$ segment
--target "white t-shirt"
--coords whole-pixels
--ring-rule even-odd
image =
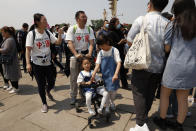
[[[85,77],[90,77],[90,72],[88,72],[84,70],[82,71],[81,71],[84,76],[83,78],[83,76],[82,76],[80,72],[77,79],[77,83],[79,83],[84,82],[84,78]],[[95,81],[97,81],[101,80],[101,79],[96,73],[95,77]],[[91,72],[91,76],[93,72],[93,71],[92,69]]]
[[[33,31],[30,31],[27,36],[26,41],[26,47],[32,47],[31,54],[31,60],[32,60],[34,64],[42,66],[46,66],[51,65],[51,56],[50,45],[51,43],[55,43],[57,40],[57,38],[49,31],[48,31],[50,35],[50,39],[48,36],[46,32],[45,33],[45,30],[43,34],[40,34],[37,30],[36,28],[35,30],[35,39],[33,42]]]
[[[101,64],[101,53],[102,51],[102,56],[112,56],[112,48],[114,49],[114,59],[116,63],[121,62],[120,55],[118,49],[117,49],[114,47],[112,47],[109,51],[107,51],[101,50],[98,55],[97,57],[96,64]]]
[[[74,28],[75,24],[74,26],[71,26],[68,30],[66,36],[66,40],[69,41],[69,40],[73,41],[73,42],[75,49],[75,50],[80,51],[86,51],[88,49],[89,41],[90,40],[91,40],[95,39],[94,32],[90,27],[87,26],[86,25],[84,29],[80,29],[78,26],[79,25],[76,25],[77,27],[75,33],[74,32]],[[89,28],[90,28],[90,32],[89,33]]]

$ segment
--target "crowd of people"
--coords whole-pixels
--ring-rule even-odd
[[[194,87],[196,87],[196,18],[196,8],[194,0],[175,0],[171,10],[173,14],[161,13],[168,4],[168,0],[151,0],[147,5],[147,14],[136,19],[129,31],[121,24],[119,18],[113,18],[109,21],[105,20],[102,28],[95,32],[91,27],[86,25],[87,21],[87,17],[84,11],[78,11],[75,15],[76,24],[71,26],[65,24],[63,27],[56,25],[49,28],[46,17],[42,14],[38,13],[34,14],[34,23],[28,32],[29,25],[25,22],[22,26],[22,29],[16,32],[14,28],[5,26],[1,28],[0,63],[0,71],[4,81],[3,88],[11,93],[17,93],[19,89],[18,81],[22,78],[21,71],[19,64],[21,58],[24,71],[24,74],[28,72],[30,76],[35,77],[38,87],[38,91],[41,98],[42,104],[41,112],[48,113],[48,108],[46,96],[51,100],[54,100],[51,91],[54,87],[57,73],[56,69],[56,65],[60,67],[60,71],[65,73],[68,78],[70,75],[70,95],[71,99],[70,104],[74,105],[77,101],[78,92],[82,100],[86,100],[86,104],[90,115],[95,115],[95,111],[91,107],[91,100],[96,93],[102,95],[101,105],[96,112],[102,114],[104,107],[106,113],[116,110],[115,99],[117,91],[120,87],[124,89],[129,89],[127,78],[128,69],[125,69],[123,65],[127,51],[132,45],[138,33],[140,33],[142,26],[148,35],[151,55],[151,62],[148,69],[140,70],[133,69],[131,78],[132,86],[131,88],[133,95],[136,117],[136,126],[129,131],[149,131],[148,124],[148,114],[151,108],[156,93],[156,97],[160,99],[160,116],[154,118],[153,121],[158,127],[164,130],[171,128],[177,131],[183,131],[183,124],[186,118],[190,113],[188,110],[188,99],[192,94],[194,107],[196,104],[196,94]],[[92,88],[92,85],[101,80],[104,82],[104,85],[97,88]],[[62,62],[62,54],[65,54],[66,61],[64,66]],[[177,118],[174,122],[167,118]],[[102,78],[97,74],[101,74]]]

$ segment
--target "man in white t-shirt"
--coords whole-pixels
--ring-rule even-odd
[[[68,42],[68,46],[71,51],[73,55],[70,59],[70,85],[71,93],[70,91],[71,101],[71,105],[75,104],[78,90],[77,82],[77,78],[80,71],[80,66],[78,61],[76,60],[84,56],[85,55],[89,57],[91,57],[93,49],[94,39],[95,39],[93,30],[90,27],[86,26],[87,21],[87,17],[84,11],[78,11],[77,13],[76,11],[75,17],[77,24],[73,26],[70,27],[67,32],[66,39]]]

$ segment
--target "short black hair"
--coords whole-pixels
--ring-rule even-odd
[[[24,28],[28,28],[29,26],[27,23],[23,23],[22,27]]]
[[[55,24],[55,27],[60,26],[59,24]]]
[[[106,44],[110,45],[111,40],[109,35],[111,34],[107,33],[109,34],[105,34],[101,33],[97,38],[96,43],[98,46],[101,45]]]
[[[88,60],[91,64],[91,58],[86,56],[84,56],[83,58],[82,56],[81,62],[83,63],[84,60]]]
[[[153,5],[153,7],[157,10],[161,11],[167,6],[168,2],[168,0],[150,0],[150,1]]]
[[[37,27],[38,27],[37,22],[40,22],[41,21],[41,17],[45,15],[38,13],[37,13],[35,14],[34,14],[33,18],[34,16],[34,26]]]
[[[80,14],[85,14],[85,12],[83,11],[77,11],[75,15],[75,19],[77,20],[78,19]]]

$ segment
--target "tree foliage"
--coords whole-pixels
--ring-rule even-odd
[[[102,19],[97,19],[99,20],[91,20],[92,25],[95,31],[98,30],[103,26],[104,22]]]

